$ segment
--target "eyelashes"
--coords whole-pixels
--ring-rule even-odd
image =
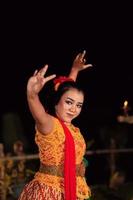
[[[67,100],[65,101],[68,105],[72,105],[74,103],[71,101]],[[79,108],[82,108],[82,105],[80,104],[75,105]]]
[[[69,105],[72,105],[72,102],[68,100],[64,101]]]
[[[82,108],[82,105],[77,105],[78,108]]]

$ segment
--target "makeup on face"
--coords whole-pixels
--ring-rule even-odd
[[[83,101],[84,101],[84,97],[83,93],[75,89],[72,89],[63,94],[58,104],[57,106],[56,104],[56,113],[58,117],[64,121],[71,123],[71,121],[79,115],[82,109]]]

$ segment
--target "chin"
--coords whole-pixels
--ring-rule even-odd
[[[71,123],[72,120],[70,119],[61,119],[66,123]]]

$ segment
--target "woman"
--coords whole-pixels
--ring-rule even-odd
[[[78,87],[75,81],[77,77],[79,71],[92,66],[91,64],[85,64],[85,59],[84,57],[86,52],[78,54],[73,63],[69,77],[62,77],[54,79],[55,86],[54,113],[54,115],[49,114],[44,107],[41,102],[39,98],[39,93],[47,82],[55,78],[54,74],[46,77],[46,73],[49,65],[45,65],[41,70],[35,72],[33,76],[29,80],[27,86],[27,98],[29,107],[32,115],[35,120],[36,126],[36,131],[35,140],[37,145],[39,149],[40,165],[40,169],[35,175],[34,179],[24,187],[24,189],[21,194],[19,200],[34,200],[54,199],[61,200],[65,199],[68,200],[85,199],[89,198],[91,194],[90,190],[85,181],[84,174],[83,157],[85,153],[85,142],[80,132],[79,128],[75,127],[71,122],[80,114],[84,100],[84,94],[82,90]]]

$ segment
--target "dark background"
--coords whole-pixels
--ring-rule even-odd
[[[9,151],[9,143],[4,140],[3,132],[3,119],[7,113],[15,113],[20,117],[21,125],[20,138],[24,135],[26,142],[28,152],[35,152],[36,148],[34,144],[34,122],[28,109],[26,98],[26,84],[28,79],[36,69],[40,69],[44,64],[49,63],[49,73],[55,73],[61,75],[66,75],[70,70],[71,65],[74,58],[77,54],[85,49],[88,52],[86,53],[87,63],[92,63],[94,67],[85,71],[81,72],[78,78],[86,92],[86,97],[85,108],[79,119],[75,122],[80,126],[83,131],[84,136],[87,141],[91,139],[95,141],[92,149],[103,148],[107,146],[106,142],[101,139],[100,133],[104,126],[108,129],[113,126],[114,131],[118,125],[116,118],[122,111],[121,108],[125,100],[128,100],[131,108],[133,107],[133,95],[132,90],[133,80],[132,69],[133,61],[132,56],[133,52],[132,45],[133,47],[132,14],[131,7],[128,3],[124,4],[108,3],[92,3],[86,4],[86,2],[72,4],[66,3],[60,4],[49,2],[50,5],[41,5],[33,3],[29,5],[19,4],[10,4],[2,5],[0,46],[1,50],[1,76],[0,80],[1,92],[1,107],[0,111],[1,123],[1,141],[6,143],[7,148]],[[132,125],[125,125],[126,129],[125,133],[128,141],[125,145],[127,147],[132,147]],[[132,115],[132,108],[130,112]]]

